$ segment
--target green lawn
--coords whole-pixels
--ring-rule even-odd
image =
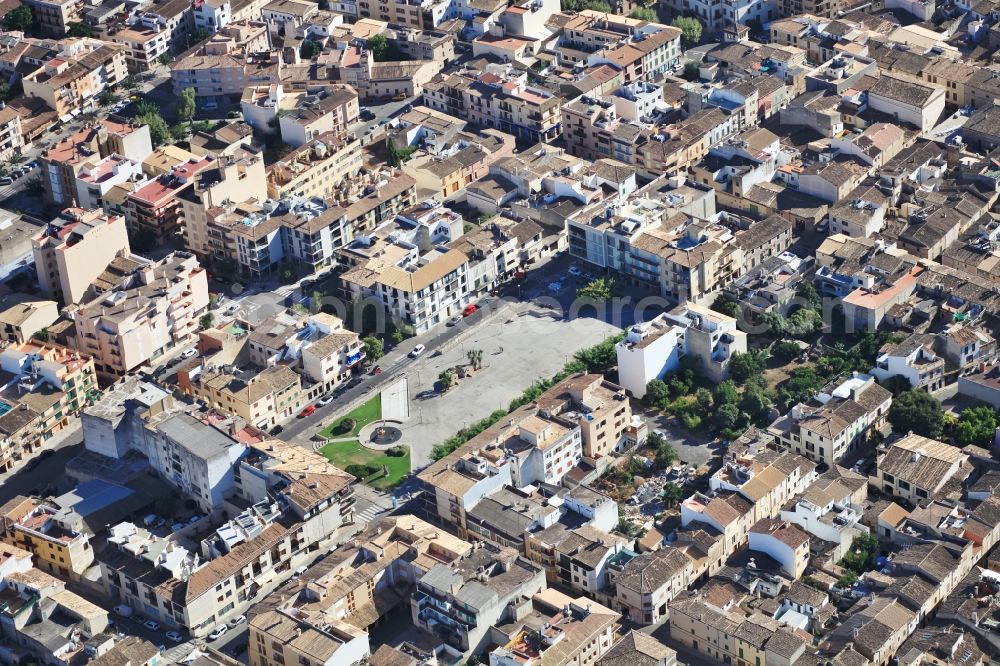
[[[359,406],[349,413],[338,419],[319,432],[321,437],[328,438],[332,438],[354,436],[356,437],[364,426],[381,418],[380,396],[376,394],[373,398]],[[338,433],[338,427],[342,421],[349,418],[355,419],[356,423],[355,428],[349,433]]]
[[[351,464],[363,464],[370,463],[387,466],[390,473],[384,477],[381,472],[366,480],[361,479],[370,486],[381,489],[391,488],[399,483],[410,471],[411,466],[409,447],[404,447],[408,450],[404,457],[393,457],[370,450],[360,445],[357,440],[330,443],[320,449],[320,453],[342,470]]]

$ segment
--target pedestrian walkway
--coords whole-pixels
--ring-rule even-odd
[[[383,507],[365,500],[359,500],[359,505],[363,503],[369,505],[364,509],[355,515],[355,523],[362,528],[375,520],[382,515],[388,513],[387,509]]]

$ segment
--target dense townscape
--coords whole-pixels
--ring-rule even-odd
[[[998,666],[1000,657],[1000,1],[953,0],[0,0],[0,665],[26,666]]]

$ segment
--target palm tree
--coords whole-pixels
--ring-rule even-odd
[[[466,354],[468,359],[474,370],[482,369],[483,350],[479,349],[469,349]]]

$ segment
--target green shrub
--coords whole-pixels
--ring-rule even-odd
[[[402,446],[393,446],[386,451],[386,455],[393,457],[404,457],[407,453],[406,448]]]

